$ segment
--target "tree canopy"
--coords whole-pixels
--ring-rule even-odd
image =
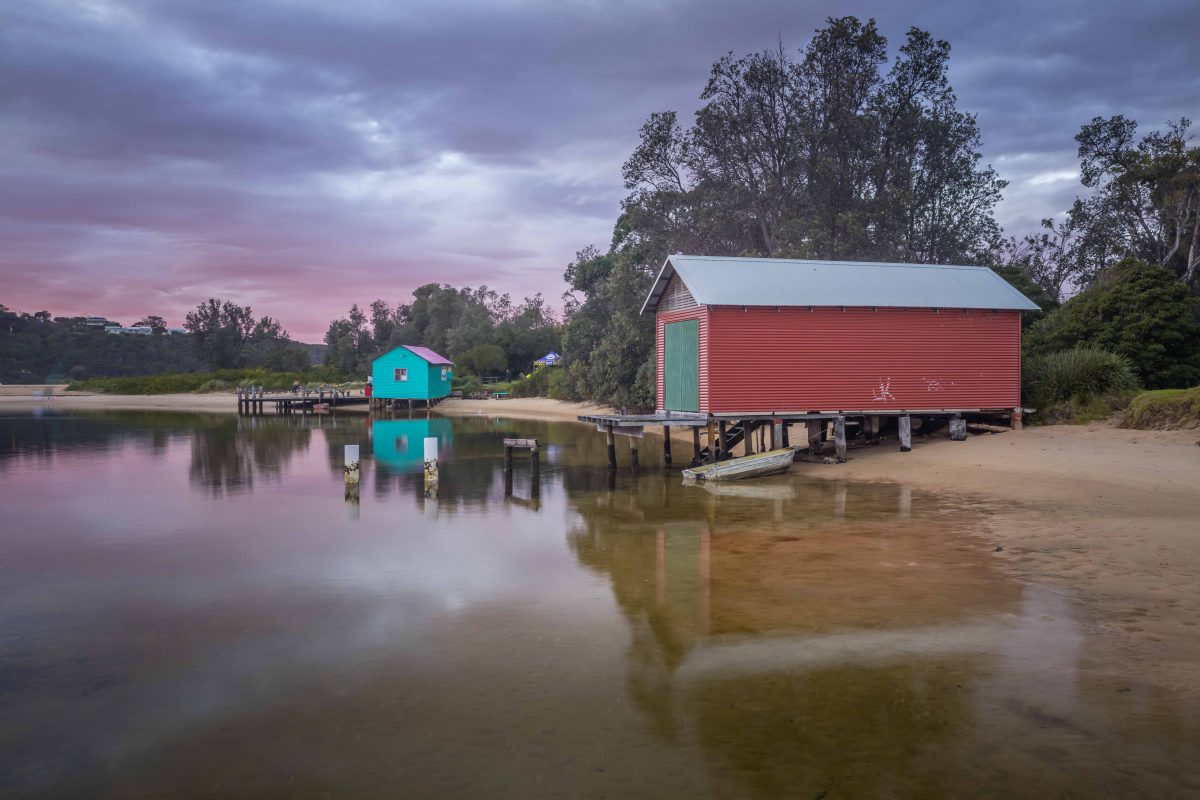
[[[461,368],[476,374],[522,373],[530,368],[533,360],[560,345],[560,324],[540,294],[514,304],[508,294],[501,295],[486,286],[457,288],[431,283],[414,289],[412,302],[392,306],[382,299],[371,302],[369,319],[355,303],[347,316],[332,321],[325,336],[328,363],[349,374],[364,374],[369,371],[371,359],[400,345],[422,345],[451,358]]]

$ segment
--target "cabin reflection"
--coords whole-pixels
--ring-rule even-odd
[[[972,721],[971,688],[988,667],[977,641],[996,632],[990,616],[1019,612],[1021,588],[998,574],[987,550],[970,535],[981,513],[957,514],[953,506],[898,486],[779,479],[742,485],[681,486],[669,477],[586,497],[574,505],[581,521],[569,537],[580,562],[609,576],[615,597],[631,628],[627,689],[652,730],[667,742],[696,744],[704,750],[718,796],[811,797],[835,788],[844,796],[947,794],[948,789],[926,765]]]

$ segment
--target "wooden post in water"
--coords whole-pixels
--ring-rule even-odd
[[[753,437],[755,429],[755,424],[748,421],[743,421],[743,432],[744,454],[746,456],[753,455],[754,451],[753,441]]]
[[[899,443],[901,452],[910,452],[912,448],[911,432],[912,428],[910,415],[905,414],[898,417]]]
[[[782,447],[786,448],[790,447],[789,436],[790,422],[783,421],[781,422],[782,428]]]
[[[693,456],[693,463],[698,462],[701,455],[701,451],[700,428],[697,426],[692,426],[693,447],[694,451]]]
[[[785,446],[784,442],[783,427],[783,422],[779,418],[772,421],[771,438],[771,449],[774,450]]]
[[[612,424],[606,426],[607,434],[607,452],[608,466],[610,470],[616,470],[617,466],[615,442],[615,437]]]
[[[669,469],[672,465],[671,437],[669,425],[663,425],[663,432],[664,440],[663,449],[664,467]]]
[[[718,423],[718,444],[716,460],[719,461],[725,458],[727,447],[727,425],[726,421],[722,420]]]
[[[708,463],[715,463],[717,455],[718,445],[716,441],[716,427],[711,417],[710,417],[707,424],[708,452]]]
[[[638,447],[636,438],[630,437],[630,453],[631,467],[633,471],[637,471],[639,468],[639,458]]]
[[[424,473],[425,497],[436,499],[437,495],[439,478],[438,453],[438,439],[434,437],[424,437]]]
[[[358,484],[360,479],[359,445],[344,445],[344,471],[346,484]]]
[[[879,436],[881,428],[881,423],[879,415],[872,415],[866,418],[867,438],[868,443],[873,445],[878,444]]]
[[[843,463],[846,461],[847,443],[845,425],[846,423],[844,415],[840,415],[835,418],[834,425],[834,434],[836,459],[838,463]]]
[[[949,422],[949,429],[951,441],[965,441],[967,437],[966,420],[960,417],[952,417]]]

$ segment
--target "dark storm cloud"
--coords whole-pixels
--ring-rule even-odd
[[[422,282],[482,283],[518,293],[560,293],[562,267],[584,244],[606,244],[623,195],[619,169],[648,113],[669,108],[691,113],[712,61],[726,52],[802,46],[827,15],[875,16],[894,49],[913,24],[952,42],[952,77],[962,109],[978,114],[987,159],[1011,182],[999,215],[1011,234],[1065,209],[1077,190],[1073,135],[1091,116],[1124,113],[1150,129],[1181,115],[1194,115],[1200,91],[1200,6],[1184,0],[1154,3],[831,3],[827,4],[683,2],[627,3],[214,2],[210,0],[50,2],[9,3],[0,22],[0,164],[5,188],[0,200],[0,301],[12,306],[129,316],[158,312],[177,320],[190,305],[213,293],[252,303],[309,339],[354,300],[400,299]]]

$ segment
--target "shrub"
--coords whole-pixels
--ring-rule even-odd
[[[551,372],[557,371],[557,367],[543,366],[537,366],[533,372],[512,382],[510,391],[513,397],[541,397],[548,396]]]
[[[1133,397],[1120,427],[1139,429],[1175,429],[1200,427],[1200,386],[1187,389],[1173,389],[1144,392]]]
[[[290,389],[293,383],[338,385],[348,382],[348,378],[328,367],[320,366],[301,372],[275,372],[259,369],[230,369],[207,372],[184,373],[108,378],[93,378],[70,384],[67,389],[127,395],[230,391],[239,386],[263,386],[265,390],[278,391]]]
[[[1051,353],[1081,345],[1091,345],[1128,357],[1143,386],[1150,388],[1174,388],[1200,384],[1200,298],[1190,296],[1188,288],[1179,282],[1171,270],[1126,259],[1105,271],[1093,286],[1071,299],[1031,327],[1026,340],[1027,353]]]
[[[1029,356],[1024,360],[1022,385],[1023,402],[1038,409],[1038,418],[1046,420],[1066,416],[1070,418],[1106,416],[1104,410],[1112,410],[1137,387],[1137,379],[1131,363],[1126,357],[1104,350],[1088,346],[1080,346],[1071,349]]]

